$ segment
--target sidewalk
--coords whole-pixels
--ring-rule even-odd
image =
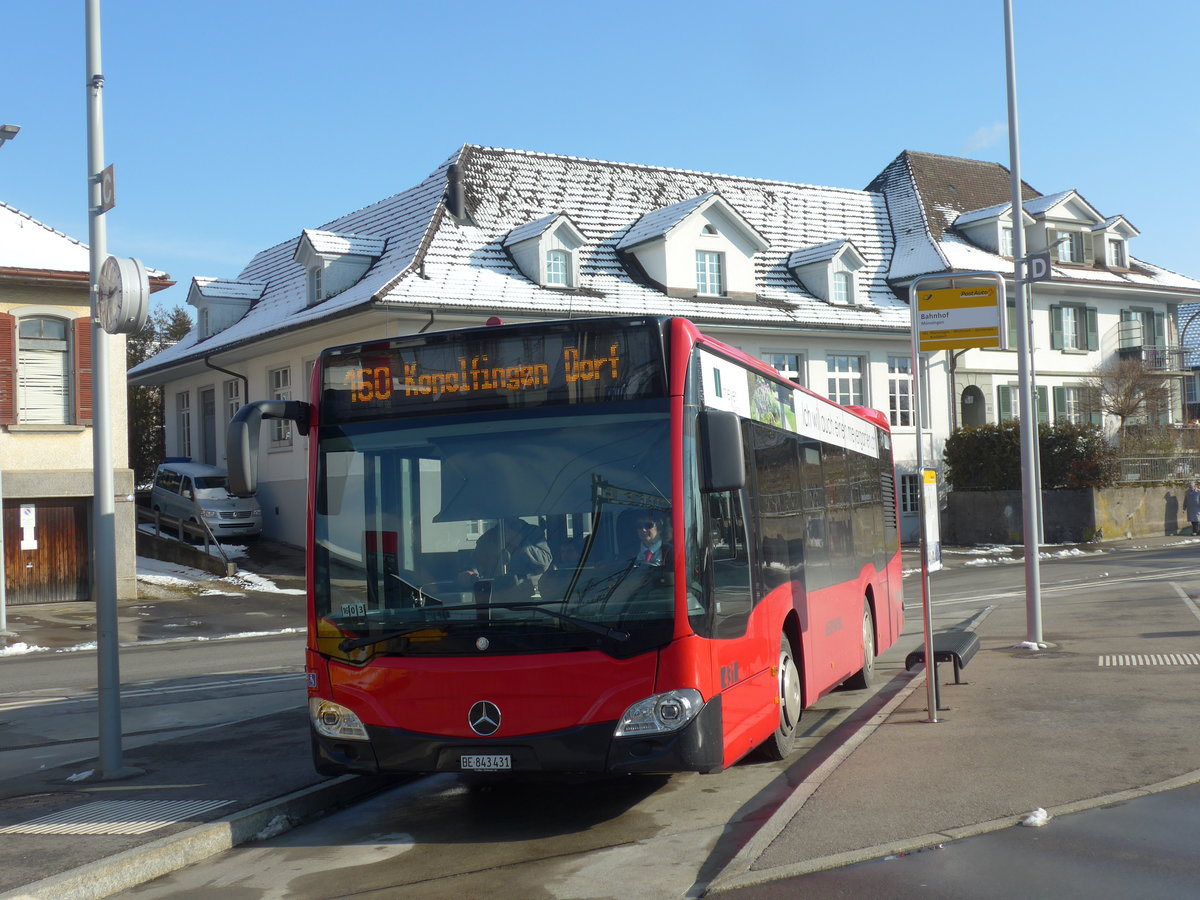
[[[1200,747],[1194,739],[1195,673],[1146,668],[1101,669],[1100,655],[1194,649],[1198,623],[1182,602],[1165,593],[1159,608],[1136,610],[1096,595],[1054,602],[1054,647],[1043,651],[1013,650],[1012,634],[1023,634],[1025,610],[1018,605],[997,608],[978,625],[982,648],[964,672],[965,686],[942,677],[945,711],[937,725],[927,723],[923,674],[903,672],[903,649],[896,647],[880,658],[881,677],[892,677],[890,706],[863,720],[819,771],[810,772],[794,793],[711,884],[712,894],[922,847],[1009,825],[1039,806],[1057,815],[1070,808],[1108,803],[1134,792],[1200,780]],[[147,774],[124,782],[71,783],[79,763],[0,782],[0,897],[104,897],[242,842],[284,830],[303,819],[395,783],[386,779],[320,777],[309,761],[303,708],[142,745],[125,752],[125,762]],[[212,634],[256,618],[303,626],[303,596],[245,590],[243,601],[187,593],[122,606],[122,639],[145,640],[154,635]],[[74,645],[87,630],[59,607],[19,608],[21,639],[40,646]],[[251,565],[285,585],[303,584],[285,553],[265,545]],[[1168,549],[1200,541],[1177,536],[1082,547],[1079,552]],[[950,567],[978,560],[979,553],[947,553]],[[242,751],[233,767],[224,762],[234,737]],[[909,577],[909,603],[919,602],[920,590]],[[918,566],[916,553],[906,552],[906,569]],[[51,818],[36,830],[31,820]]]

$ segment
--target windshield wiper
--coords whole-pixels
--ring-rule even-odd
[[[474,609],[506,609],[510,610],[531,609],[580,628],[618,641],[626,641],[631,636],[626,632],[615,629],[552,610],[539,603],[531,602],[513,602],[511,603],[494,603],[477,605]]]
[[[462,624],[444,621],[429,622],[381,635],[356,638],[347,638],[341,641],[338,646],[341,651],[346,652],[373,644],[388,641],[433,628],[446,628],[453,624]]]

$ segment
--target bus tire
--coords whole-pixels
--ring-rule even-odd
[[[785,759],[793,750],[800,720],[803,703],[800,672],[797,658],[788,635],[782,633],[778,667],[778,690],[779,714],[777,726],[774,733],[762,746],[762,753],[768,759],[778,761]]]
[[[867,689],[874,683],[875,655],[874,622],[869,602],[864,600],[862,628],[863,667],[846,681],[846,686],[850,689]]]

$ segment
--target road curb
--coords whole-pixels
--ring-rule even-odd
[[[345,775],[260,804],[217,821],[206,823],[0,894],[0,900],[100,900],[188,866],[255,838],[270,826],[272,835],[283,833],[310,818],[348,805],[396,784],[397,779],[378,776]]]

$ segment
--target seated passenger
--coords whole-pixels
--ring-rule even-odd
[[[506,592],[505,600],[526,599],[533,594],[539,578],[551,565],[552,555],[542,529],[519,518],[512,517],[501,520],[479,537],[474,550],[474,566],[459,573],[459,582],[467,587],[481,580],[491,580],[495,588]]]

